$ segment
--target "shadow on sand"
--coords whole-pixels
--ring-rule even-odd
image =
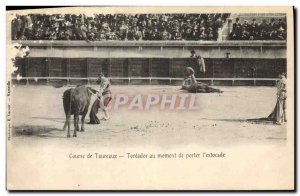
[[[233,122],[246,123],[257,124],[270,125],[272,124],[273,126],[274,122],[273,121],[267,118],[263,118],[249,119],[212,119],[202,118],[202,120],[220,121],[227,122]]]
[[[62,131],[62,129],[58,129],[53,127],[42,126],[28,125],[20,125],[22,126],[13,127],[13,136],[17,137],[20,136],[27,136],[32,137],[30,136],[39,137],[48,137],[61,138],[64,136],[57,136],[57,134],[54,134],[51,132],[56,131]]]
[[[64,118],[58,118],[44,117],[32,117],[32,119],[47,120],[55,122],[64,123],[66,119]],[[72,117],[71,120],[73,119]]]

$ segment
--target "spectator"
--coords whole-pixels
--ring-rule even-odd
[[[278,29],[282,28],[283,29],[287,29],[287,26],[285,22],[281,19],[279,19],[278,28]]]
[[[236,18],[236,22],[233,24],[233,28],[231,33],[230,36],[232,40],[236,40],[240,38],[241,36],[242,26],[239,22],[239,18]]]
[[[157,28],[155,27],[153,31],[152,32],[151,37],[150,35],[151,40],[161,40],[162,39],[160,33],[159,33]]]
[[[242,30],[244,30],[248,32],[250,31],[250,26],[248,22],[248,20],[244,20],[244,22],[242,26]]]
[[[172,37],[173,40],[182,40],[182,36],[180,32],[179,33],[179,28],[177,27]]]
[[[192,32],[191,27],[188,27],[185,32],[184,39],[187,40],[194,40]]]
[[[207,36],[205,32],[205,27],[201,27],[200,30],[199,35],[199,39],[202,40],[206,40]]]
[[[258,35],[259,29],[258,22],[257,24],[256,19],[253,19],[251,24],[250,27],[249,36],[250,34],[250,40],[254,40],[258,39]]]
[[[233,25],[233,27],[232,32],[237,33],[237,27],[241,27],[241,24],[239,22],[239,18],[236,18],[236,21]]]
[[[12,33],[13,39],[17,39],[21,36],[22,30],[23,21],[22,20],[20,15],[17,15],[15,20],[14,18],[12,21]]]
[[[249,31],[246,30],[246,26],[243,26],[242,29],[241,36],[241,40],[249,40],[250,36],[249,35]]]
[[[88,41],[87,36],[87,31],[88,33],[87,26],[85,23],[80,22],[79,25],[78,33],[80,38],[80,39],[84,39],[84,40]]]
[[[272,31],[276,30],[277,26],[278,27],[275,22],[275,20],[273,17],[270,21],[269,25],[270,31]]]
[[[124,40],[126,37],[126,33],[128,29],[128,26],[126,25],[124,20],[121,21],[121,27],[120,25],[119,32],[122,40]]]
[[[200,35],[198,30],[198,26],[195,26],[192,32],[192,40],[197,40],[195,41],[199,40],[199,35]]]
[[[135,26],[133,33],[134,40],[138,41],[142,40],[142,33],[139,29],[139,27]]]
[[[207,39],[210,40],[214,40],[214,35],[212,27],[209,27],[208,30],[207,35]]]
[[[170,40],[171,39],[171,35],[166,29],[165,27],[162,33],[162,40]]]
[[[262,40],[266,40],[268,39],[268,35],[270,30],[269,26],[266,21],[265,18],[259,26],[259,31],[261,41]]]

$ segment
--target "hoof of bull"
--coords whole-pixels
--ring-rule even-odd
[[[79,131],[83,132],[86,130],[82,129]]]
[[[67,135],[67,138],[70,138],[70,135]]]
[[[73,135],[73,137],[77,137],[77,135]]]

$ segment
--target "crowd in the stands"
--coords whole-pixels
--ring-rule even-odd
[[[18,15],[12,22],[12,40],[84,40],[88,41],[115,40],[202,40],[218,40],[219,31],[230,14],[104,14],[96,14],[92,16],[69,14],[57,14],[53,15],[37,14],[31,14],[27,15]]]
[[[287,26],[286,22],[282,19],[281,18],[277,19],[271,18],[269,22],[265,19],[263,19],[261,23],[258,23],[255,18],[251,21],[253,22],[248,22],[248,20],[244,20],[241,24],[238,17],[236,20],[232,27],[232,30],[229,37],[232,40],[286,40],[287,32]]]

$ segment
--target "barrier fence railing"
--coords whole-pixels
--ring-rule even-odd
[[[52,81],[66,81],[68,85],[72,82],[69,81],[85,81],[87,85],[88,84],[91,84],[99,78],[95,77],[84,77],[86,78],[80,77],[22,77],[18,78],[16,77],[12,77],[12,82],[17,83],[21,81],[26,81],[25,85],[34,84],[34,83],[38,84],[39,80],[45,80],[47,85],[48,84]],[[202,81],[209,82],[210,85],[215,85],[215,81],[230,81],[232,86],[234,86],[235,85],[237,81],[251,81],[254,86],[256,86],[258,80],[259,81],[271,81],[274,86],[278,80],[278,78],[196,78],[197,81]],[[148,81],[150,85],[154,83],[151,82],[155,80],[158,81],[166,81],[169,83],[165,83],[171,85],[173,81],[181,81],[184,79],[182,78],[158,77],[109,77],[110,81],[112,82],[116,80],[124,80],[129,81],[125,84],[132,84],[132,81],[137,80],[144,80]],[[30,81],[34,81],[31,84]]]
[[[182,40],[176,41],[172,40],[166,41],[122,41],[109,40],[103,41],[95,41],[87,42],[83,40],[27,40],[12,40],[11,43],[16,43],[21,44],[27,46],[193,46],[197,45],[220,46],[237,46],[235,45],[242,46],[281,46],[279,45],[286,46],[286,40],[234,40],[212,41],[190,41]]]

